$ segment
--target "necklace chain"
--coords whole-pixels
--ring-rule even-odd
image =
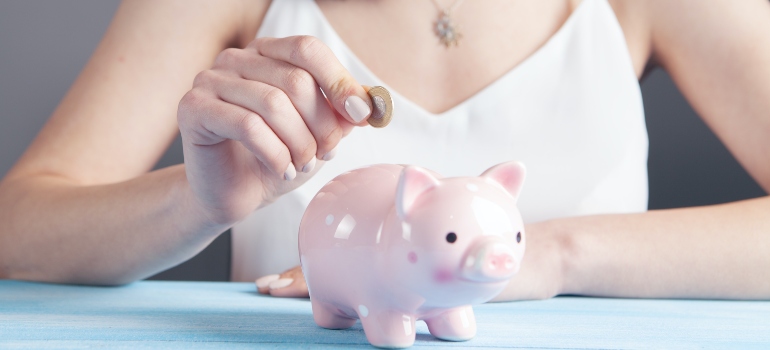
[[[450,12],[455,10],[463,1],[464,0],[455,0],[450,6],[446,8],[440,5],[437,0],[432,0],[433,4],[442,12],[446,11]]]
[[[434,32],[438,37],[441,44],[448,48],[450,47],[459,45],[459,41],[462,37],[462,33],[460,32],[460,28],[453,20],[451,16],[452,12],[461,4],[463,0],[456,0],[448,7],[442,7],[437,0],[432,0],[433,4],[435,5],[439,12],[437,20],[434,23]]]

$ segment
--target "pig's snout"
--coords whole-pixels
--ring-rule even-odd
[[[512,248],[508,245],[497,239],[487,239],[472,246],[468,251],[462,263],[462,277],[468,280],[478,282],[497,282],[507,280],[517,273],[520,267],[520,263],[515,256]]]

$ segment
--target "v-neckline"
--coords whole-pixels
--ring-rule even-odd
[[[368,66],[358,57],[337,32],[331,24],[315,0],[308,0],[312,5],[324,26],[326,26],[335,39],[340,43],[340,47],[348,54],[353,62],[359,65],[361,69],[380,85],[385,86],[391,94],[395,96],[397,100],[402,101],[420,112],[435,118],[439,118],[451,115],[463,108],[474,100],[483,95],[496,86],[513,77],[525,66],[538,57],[542,55],[550,49],[558,39],[564,36],[568,29],[572,26],[579,14],[585,7],[585,3],[593,0],[582,0],[557,30],[539,47],[531,54],[507,71],[464,100],[442,112],[436,113],[431,112],[415,102],[401,94],[396,90],[391,87],[370,70]]]

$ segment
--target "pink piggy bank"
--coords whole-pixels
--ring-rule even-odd
[[[360,318],[367,338],[372,345],[391,348],[412,346],[415,339],[415,320],[425,320],[431,334],[440,339],[458,341],[470,340],[476,333],[475,319],[471,305],[486,302],[498,294],[519,269],[526,242],[523,223],[516,203],[525,175],[523,164],[508,161],[491,168],[478,177],[441,178],[438,174],[419,167],[394,165],[374,165],[342,174],[325,185],[309,204],[300,224],[299,245],[301,265],[309,289],[314,319],[319,326],[332,329],[350,328]]]

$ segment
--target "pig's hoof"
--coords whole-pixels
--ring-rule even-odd
[[[329,329],[346,329],[352,327],[358,320],[347,317],[340,316],[334,307],[328,304],[311,299],[311,303],[313,315],[315,322],[321,327]]]
[[[357,320],[339,316],[333,315],[328,316],[320,317],[315,317],[316,323],[321,327],[328,329],[346,329],[351,327],[355,324]]]
[[[449,310],[441,314],[425,320],[431,334],[437,338],[449,341],[466,341],[472,339],[476,333],[476,329],[475,318],[471,306],[465,306]]]
[[[373,346],[383,348],[404,348],[411,347],[415,341],[415,316],[392,310],[383,311],[371,310],[366,309],[363,313],[359,309],[359,314],[367,339]]]
[[[441,336],[433,334],[436,338],[446,341],[450,341],[457,342],[467,341],[473,338],[476,335],[472,335],[465,337],[461,337],[453,335],[443,335]]]
[[[388,342],[376,343],[372,343],[370,342],[372,346],[379,348],[394,349],[399,349],[412,347],[414,343],[414,341],[410,341],[412,342],[404,343],[394,343]]]

